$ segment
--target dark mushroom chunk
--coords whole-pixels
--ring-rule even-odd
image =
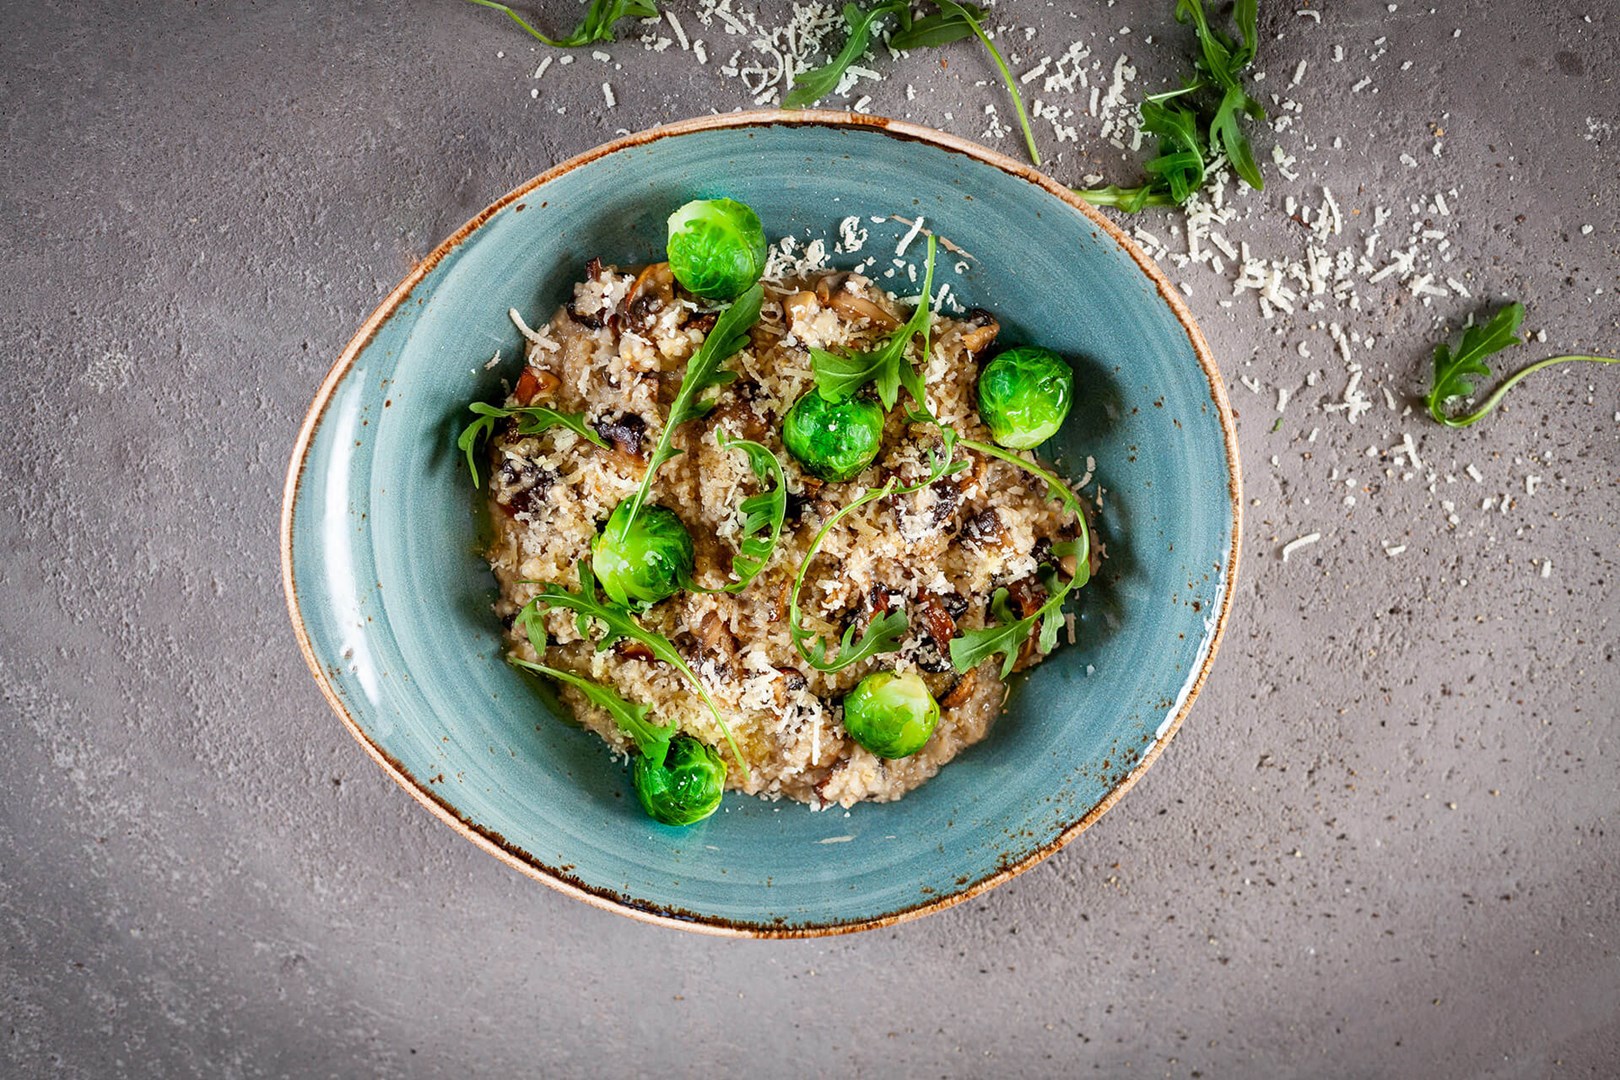
[[[507,457],[495,472],[491,490],[496,503],[509,515],[527,514],[533,515],[545,507],[548,491],[559,476],[555,471],[524,460]]]
[[[963,526],[962,532],[965,538],[981,547],[1001,543],[1004,533],[1002,523],[996,510],[992,506],[968,517]]]
[[[593,330],[601,329],[607,324],[604,310],[599,308],[595,311],[582,311],[577,308],[577,297],[569,300],[565,308],[566,313],[574,322]],[[602,276],[604,268],[600,259],[594,257],[588,261],[586,268],[586,280],[594,280]]]
[[[607,417],[597,421],[595,428],[598,434],[609,443],[616,456],[626,463],[646,463],[651,452],[648,444],[646,422],[639,415],[632,413],[622,413],[615,417]]]
[[[562,381],[555,374],[526,365],[513,391],[515,397],[521,406],[530,406],[536,398],[550,397],[560,386]]]
[[[650,331],[664,312],[675,303],[675,278],[667,263],[655,263],[642,270],[621,304],[620,313],[623,325],[634,332],[644,334]]]
[[[615,654],[624,659],[651,662],[655,661],[655,656],[651,649],[644,643],[627,639],[621,639],[614,644]]]
[[[939,704],[942,710],[949,710],[965,704],[971,697],[976,687],[977,679],[977,669],[973,669],[961,677],[939,700]]]
[[[801,691],[809,685],[805,676],[795,668],[787,667],[780,667],[776,670],[783,676],[787,689],[791,692]]]
[[[1038,578],[1032,575],[1017,580],[1007,586],[1009,606],[1019,619],[1029,618],[1045,603],[1047,597],[1046,590]]]

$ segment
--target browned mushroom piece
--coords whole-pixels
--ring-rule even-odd
[[[728,663],[735,660],[738,647],[738,641],[718,612],[710,611],[703,616],[696,631],[696,639],[705,654],[716,657]]]
[[[955,635],[956,625],[942,598],[926,590],[919,593],[914,606],[923,628],[942,656],[949,656],[950,642]]]
[[[583,311],[577,308],[577,297],[569,300],[565,306],[565,311],[572,320],[589,329],[600,329],[607,325],[608,312],[600,308],[593,311]],[[586,268],[586,280],[595,280],[602,276],[604,269],[600,259],[594,257],[588,261]]]
[[[960,339],[964,347],[976,357],[991,345],[999,333],[1000,328],[999,323],[990,312],[982,308],[975,308],[969,312],[965,321],[967,328],[961,332]]]
[[[1046,589],[1036,576],[1029,575],[1007,585],[1009,606],[1019,619],[1027,618],[1035,613],[1047,599]]]
[[[940,709],[949,710],[962,706],[971,698],[977,683],[977,668],[970,670],[959,679],[955,683],[939,700]]]
[[[595,427],[598,434],[609,443],[614,456],[623,466],[630,467],[646,463],[650,454],[647,437],[646,423],[639,415],[632,413],[622,413],[615,417],[606,417],[596,422]]]
[[[628,639],[620,639],[613,647],[616,655],[622,658],[651,662],[655,661],[655,655],[646,644]]]
[[[750,440],[760,441],[766,438],[772,428],[754,405],[759,389],[758,384],[746,379],[735,382],[729,390],[722,392],[719,403],[710,414],[710,424],[712,428],[723,428]]]
[[[885,331],[896,329],[901,323],[886,310],[860,293],[873,284],[861,275],[845,272],[838,272],[824,275],[815,283],[815,297],[825,306],[848,318],[864,320],[874,328]],[[851,289],[853,283],[859,291]]]
[[[969,516],[963,524],[962,533],[966,539],[982,547],[1001,543],[1004,533],[1002,522],[995,508],[990,507]]]
[[[790,328],[813,315],[820,305],[814,292],[802,291],[788,296],[783,302],[784,313]]]
[[[529,406],[535,399],[549,397],[561,386],[561,380],[553,373],[526,365],[513,391],[515,397],[521,406]]]
[[[675,279],[667,262],[650,264],[640,272],[621,304],[620,311],[625,328],[644,335],[653,328],[662,314],[675,304]]]

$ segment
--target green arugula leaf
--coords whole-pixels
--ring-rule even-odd
[[[1467,398],[1475,392],[1475,378],[1488,379],[1493,374],[1483,358],[1523,342],[1516,334],[1526,312],[1522,304],[1515,302],[1503,308],[1485,324],[1468,327],[1455,352],[1445,342],[1436,346],[1431,387],[1425,401],[1431,417],[1441,424],[1455,428],[1467,427],[1489,415],[1515,385],[1534,372],[1562,364],[1578,362],[1620,364],[1620,358],[1589,355],[1558,355],[1531,364],[1505,379],[1474,412],[1456,416],[1448,414],[1444,405],[1453,398]]]
[[[836,646],[821,639],[802,622],[799,599],[809,567],[825,538],[839,522],[862,506],[889,495],[905,495],[921,490],[943,478],[969,467],[970,462],[953,460],[952,452],[958,441],[957,433],[949,427],[942,427],[943,450],[930,455],[930,473],[919,483],[897,487],[897,479],[892,477],[880,488],[872,489],[842,508],[824,523],[812,540],[800,565],[789,593],[789,630],[796,649],[807,663],[821,672],[836,672],[875,655],[897,651],[909,627],[909,620],[901,608],[869,621],[858,641],[854,635],[854,625],[849,626]]]
[[[568,671],[509,656],[507,661],[515,667],[576,687],[593,703],[607,711],[620,729],[633,740],[641,754],[655,761],[663,761],[670,742],[679,731],[676,725],[658,725],[649,720],[650,706],[629,701],[609,687],[599,684]]]
[[[1039,166],[1041,161],[1018,85],[1000,52],[981,26],[978,17],[964,5],[953,0],[934,0],[942,13],[953,16],[968,27],[980,40],[999,72],[1013,102],[1020,126],[1032,164]]]
[[[601,448],[607,445],[600,435],[585,422],[584,413],[566,413],[543,406],[523,406],[509,409],[476,402],[468,406],[477,416],[462,432],[457,442],[458,448],[464,452],[475,487],[480,483],[476,460],[476,449],[491,434],[499,419],[518,417],[517,435],[536,435],[555,427],[565,427]]]
[[[659,13],[654,0],[592,0],[584,19],[569,35],[559,39],[552,38],[539,31],[507,5],[490,0],[468,0],[474,4],[502,12],[529,34],[546,45],[559,48],[575,48],[600,42],[616,41],[615,23],[622,18],[657,18]]]
[[[875,26],[882,17],[903,12],[909,13],[909,0],[887,0],[863,11],[856,3],[847,3],[842,12],[850,34],[840,52],[826,64],[795,75],[790,92],[782,99],[782,107],[790,109],[801,108],[812,104],[835,90],[849,68],[864,55]]]
[[[1177,204],[1183,203],[1202,185],[1205,175],[1204,148],[1200,139],[1197,118],[1189,109],[1146,100],[1140,107],[1143,130],[1160,137],[1159,155],[1145,164],[1146,170],[1169,187],[1171,199]]]
[[[641,483],[628,501],[629,507],[620,530],[622,535],[629,535],[631,524],[648,497],[653,479],[658,469],[678,453],[672,446],[673,433],[682,423],[705,416],[713,408],[713,401],[700,398],[706,391],[725,386],[737,378],[736,373],[721,366],[749,343],[749,331],[759,319],[763,296],[763,286],[756,282],[720,314],[714,326],[689,362],[654,451],[651,455]]]
[[[588,560],[581,560],[578,567],[581,587],[577,593],[555,583],[525,582],[542,585],[540,592],[526,606],[541,610],[557,608],[573,611],[576,616],[576,625],[582,636],[589,636],[589,628],[593,622],[601,632],[595,643],[599,652],[624,639],[635,641],[645,646],[654,656],[675,668],[696,691],[719,727],[744,775],[748,774],[747,764],[729,728],[706,687],[669,640],[662,635],[643,626],[628,609],[615,604],[601,596]],[[521,610],[518,617],[526,618]]]
[[[1067,581],[1059,582],[1055,573],[1047,578],[1048,598],[1036,611],[1022,618],[1015,618],[1008,607],[1006,589],[998,589],[992,597],[991,611],[996,621],[980,629],[964,631],[950,642],[951,661],[957,672],[964,674],[998,653],[1004,655],[1001,671],[1002,679],[1011,673],[1023,644],[1039,626],[1037,646],[1043,654],[1055,647],[1058,625],[1063,622],[1061,609],[1069,594],[1089,581],[1090,538],[1087,521],[1078,499],[1068,485],[1049,471],[999,447],[963,438],[960,443],[963,447],[1000,459],[1046,481],[1048,498],[1061,503],[1075,516],[1078,526],[1078,539],[1053,545],[1054,556],[1074,555],[1077,573]]]
[[[1210,124],[1210,138],[1212,143],[1219,142],[1238,175],[1255,190],[1263,189],[1264,181],[1248,140],[1240,124],[1240,114],[1246,114],[1255,119],[1264,119],[1265,110],[1240,88],[1235,86],[1227,89]]]
[[[891,35],[888,43],[891,48],[900,51],[908,51],[922,48],[942,46],[974,35],[973,28],[960,12],[941,11],[915,21],[909,26]],[[964,4],[958,6],[974,19],[982,20],[989,14],[988,10],[974,5]]]
[[[1263,176],[1241,121],[1245,116],[1260,120],[1266,116],[1263,106],[1242,88],[1241,79],[1254,60],[1258,46],[1258,0],[1237,0],[1230,15],[1240,31],[1241,41],[1209,23],[1202,0],[1177,0],[1175,14],[1178,21],[1191,24],[1201,52],[1195,62],[1195,75],[1179,89],[1148,96],[1140,106],[1142,130],[1159,136],[1159,154],[1144,165],[1150,181],[1138,187],[1109,186],[1076,192],[1091,204],[1135,213],[1149,206],[1183,205],[1207,180],[1208,163],[1218,149],[1245,183],[1258,190],[1263,188]],[[1199,137],[1200,124],[1207,129],[1207,143]],[[1186,106],[1165,107],[1172,100],[1185,101]]]
[[[779,541],[787,510],[787,488],[782,466],[770,449],[757,442],[728,436],[723,430],[717,438],[723,449],[738,449],[745,453],[756,476],[763,481],[773,481],[772,487],[743,499],[739,506],[743,518],[739,546],[732,560],[732,573],[738,579],[715,591],[736,594],[743,592],[769,563]]]
[[[820,394],[831,401],[842,401],[869,384],[875,384],[879,398],[886,410],[895,407],[900,387],[904,385],[920,409],[926,410],[926,402],[920,377],[905,356],[914,338],[923,336],[923,359],[926,364],[931,326],[931,298],[937,239],[930,233],[928,240],[925,280],[918,305],[909,320],[873,349],[841,356],[819,348],[811,348],[812,371]]]

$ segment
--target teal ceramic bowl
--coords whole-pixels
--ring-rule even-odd
[[[523,872],[584,900],[638,917],[690,929],[768,936],[813,935],[881,926],[965,900],[1031,866],[1088,827],[1140,776],[1178,729],[1207,673],[1229,610],[1237,571],[1240,507],[1237,446],[1219,372],[1177,292],[1150,260],[1117,229],[1042,174],[963,140],[893,121],[834,113],[754,113],[700,119],[629,137],[560,165],[496,202],[425,259],[366,322],[320,388],[292,455],[283,514],[283,568],[293,623],[316,679],[349,731],[396,781],[458,832]],[[969,257],[943,256],[940,278],[962,302],[996,312],[1006,341],[1040,342],[1076,360],[1079,403],[1048,451],[1078,480],[1093,458],[1105,568],[1082,593],[1077,638],[1014,685],[1007,710],[988,736],[903,801],[821,812],[729,793],[719,814],[684,831],[653,824],[636,805],[625,771],[595,736],[561,722],[542,690],[502,661],[493,578],[481,558],[479,503],[454,446],[469,401],[494,399],[521,365],[509,306],[543,322],[592,256],[628,265],[660,259],[667,213],[685,200],[724,193],[754,205],[771,235],[837,238],[840,220],[858,215],[870,234],[866,253],[890,251],[907,226],[870,218],[919,215]]]

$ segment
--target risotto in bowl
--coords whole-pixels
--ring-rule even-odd
[[[1132,783],[1179,726],[1213,658],[1235,578],[1239,479],[1220,375],[1173,289],[1129,241],[1043,176],[973,146],[894,122],[812,113],[719,117],[634,136],[561,166],[502,199],[426,260],[369,321],[322,387],[291,466],[284,520],[284,567],[295,626],[322,689],[361,744],[411,793],[469,838],[551,885],[629,914],[719,932],[788,935],[857,930],[943,907],[1011,876],[1076,836]]]

